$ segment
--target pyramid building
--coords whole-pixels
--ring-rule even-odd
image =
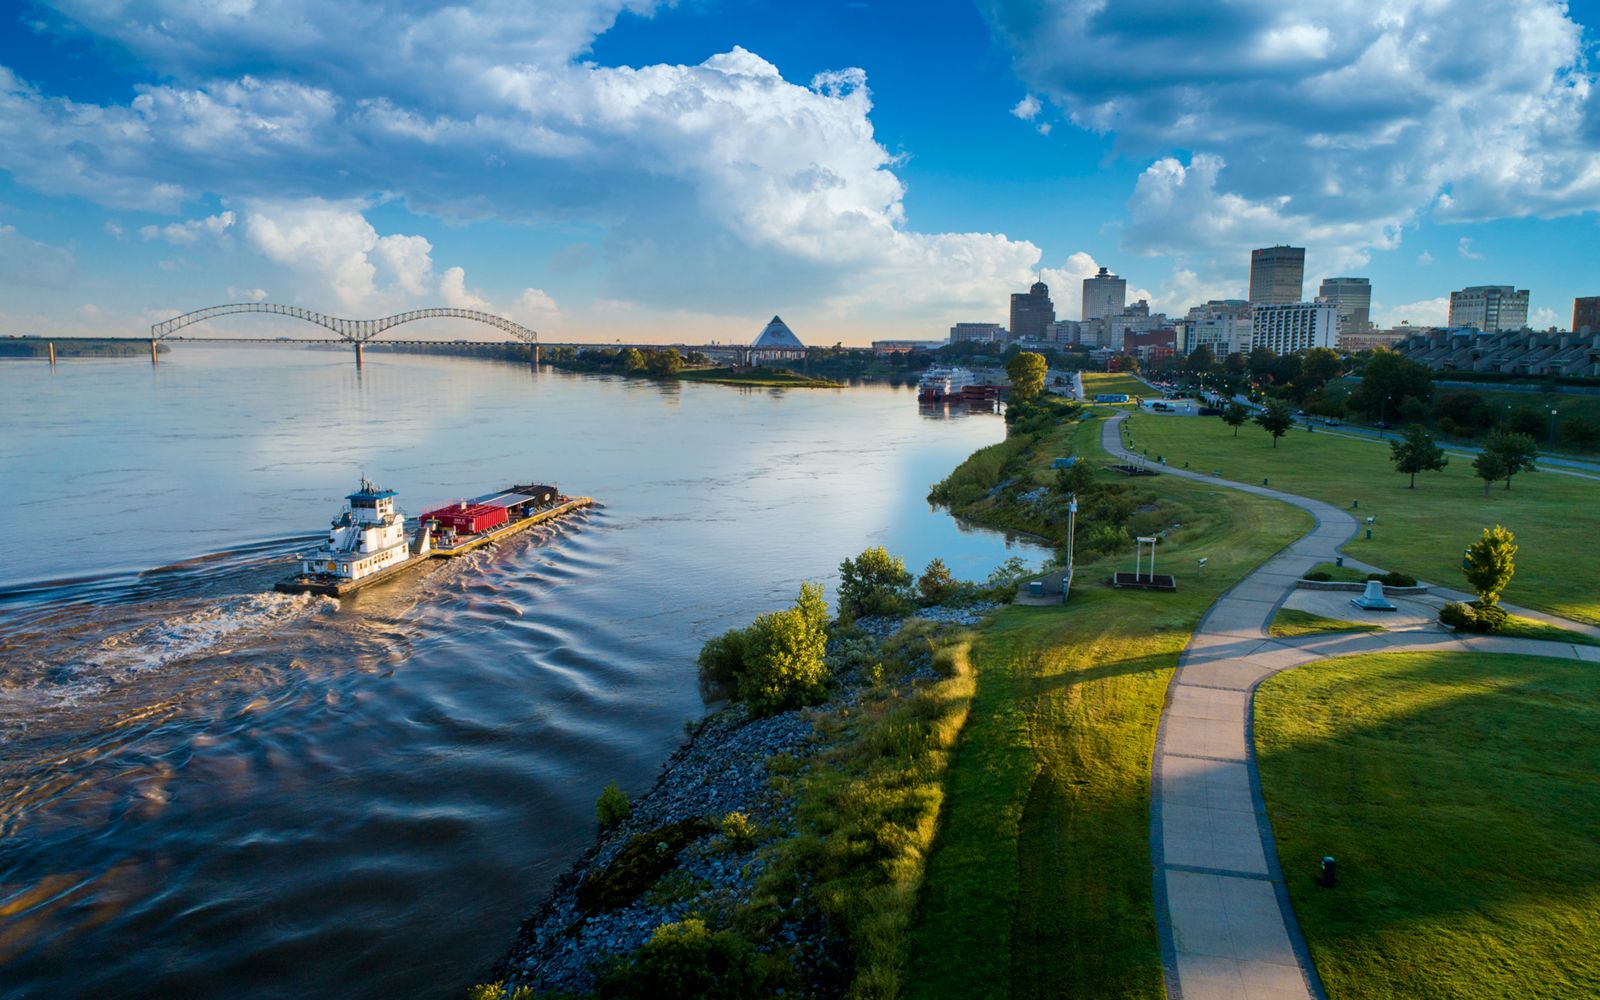
[[[752,363],[779,359],[804,358],[807,348],[780,317],[775,315],[752,343],[748,352]]]

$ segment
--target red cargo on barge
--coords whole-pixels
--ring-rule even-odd
[[[469,535],[489,530],[507,522],[509,518],[506,507],[471,501],[460,501],[452,505],[425,512],[421,516],[420,523],[436,522],[441,529],[453,530],[457,535]]]

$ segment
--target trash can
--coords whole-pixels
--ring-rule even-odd
[[[1035,580],[1028,583],[1028,592],[1031,597],[1040,597],[1044,596],[1044,581]]]

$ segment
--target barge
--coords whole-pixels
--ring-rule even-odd
[[[299,572],[274,584],[275,591],[339,596],[398,575],[433,559],[461,555],[595,503],[590,497],[569,497],[548,484],[522,484],[469,500],[462,500],[425,512],[417,521],[416,531],[408,541],[405,515],[395,507],[395,490],[381,489],[363,478],[355,491],[346,496],[346,507],[332,522],[327,539],[318,548],[299,556]]]

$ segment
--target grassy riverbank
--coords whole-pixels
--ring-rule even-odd
[[[738,370],[731,368],[713,368],[689,369],[678,372],[676,376],[681,381],[698,382],[755,387],[843,388],[844,383],[822,378],[815,378],[783,369],[759,367],[747,370]]]
[[[1089,372],[1085,371],[1082,376],[1085,393],[1089,400],[1093,400],[1096,394],[1126,394],[1131,397],[1155,395],[1151,387],[1132,375],[1124,373]],[[1116,404],[1118,405],[1132,406],[1131,398],[1128,404]]]
[[[1330,996],[1344,998],[1578,997],[1600,995],[1600,894],[1596,890],[1593,860],[1600,851],[1600,784],[1600,674],[1593,664],[1537,657],[1415,653],[1338,659],[1278,674],[1261,685],[1256,698],[1255,731],[1262,786],[1295,911]],[[1338,858],[1340,886],[1330,891],[1311,881],[1325,853]]]
[[[1138,450],[1163,456],[1169,465],[1219,472],[1222,477],[1253,484],[1268,478],[1273,487],[1347,507],[1359,499],[1358,517],[1377,516],[1372,540],[1359,536],[1344,547],[1345,553],[1370,564],[1400,569],[1449,588],[1466,589],[1460,573],[1461,552],[1487,525],[1503,524],[1517,535],[1516,573],[1503,599],[1583,622],[1600,624],[1600,576],[1591,557],[1596,505],[1600,505],[1600,481],[1550,470],[1517,476],[1509,492],[1498,483],[1485,494],[1482,481],[1474,477],[1470,460],[1456,455],[1442,472],[1419,474],[1416,490],[1407,489],[1408,477],[1393,471],[1386,442],[1293,430],[1273,449],[1269,436],[1258,427],[1244,426],[1237,437],[1221,420],[1141,413],[1128,417],[1128,431]]]
[[[72,338],[60,339],[29,337],[0,338],[0,358],[47,358],[50,344],[54,344],[57,358],[96,358],[149,357],[149,338],[126,339],[120,338],[85,339]],[[157,353],[167,353],[170,349],[168,344],[158,344]]]
[[[1111,590],[1102,581],[1132,559],[1126,550],[1080,565],[1071,603],[1061,607],[1009,607],[980,630],[972,651],[978,687],[944,790],[945,803],[910,940],[906,997],[1163,996],[1163,981],[1154,921],[1149,854],[1149,768],[1164,695],[1178,656],[1203,612],[1228,586],[1312,526],[1309,516],[1284,504],[1159,476],[1138,484],[1143,513],[1171,525],[1162,556],[1178,574],[1180,590],[1171,594]],[[977,453],[944,484],[964,498],[954,512],[985,522],[1058,535],[1055,513],[1025,500],[1029,489],[1054,482],[1051,458],[1074,453],[1096,465],[1110,461],[1099,445],[1100,421],[1057,426]],[[1209,559],[1203,577],[1194,570],[1199,558]],[[1019,481],[991,493],[1006,478]]]

